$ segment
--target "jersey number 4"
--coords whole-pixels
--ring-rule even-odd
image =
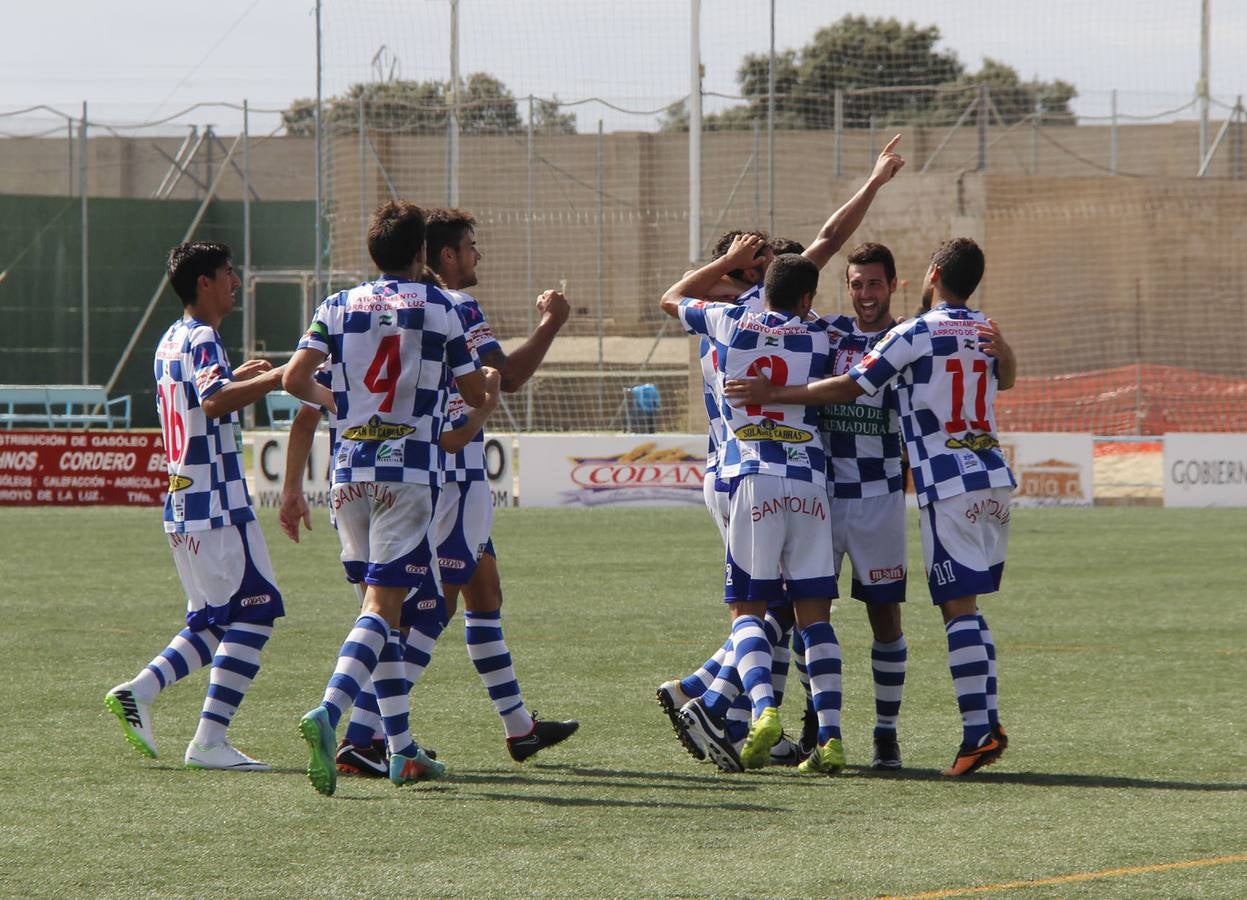
[[[986,399],[988,380],[988,364],[986,359],[976,359],[972,361],[972,374],[975,378],[973,418],[969,422],[964,418],[965,394],[966,373],[961,359],[951,358],[945,360],[945,366],[952,379],[951,400],[951,419],[943,424],[948,434],[963,434],[969,430],[990,431],[991,427],[987,420]]]
[[[382,337],[376,354],[364,378],[364,384],[372,393],[385,394],[378,408],[380,412],[391,412],[401,370],[401,361],[399,353],[399,335],[390,335]]]

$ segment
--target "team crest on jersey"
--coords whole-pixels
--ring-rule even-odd
[[[379,313],[378,320],[379,324],[383,326],[391,326],[395,324],[395,315],[390,311]]]
[[[406,424],[384,422],[377,416],[372,416],[367,424],[346,429],[343,433],[344,439],[368,442],[380,442],[393,440],[408,436],[414,432],[415,428]]]
[[[987,433],[968,432],[964,437],[960,438],[949,437],[944,445],[950,449],[966,449],[978,453],[999,448],[1001,444],[997,438]]]
[[[764,419],[758,423],[749,423],[734,431],[735,437],[740,440],[755,441],[774,441],[788,443],[803,443],[813,440],[813,435],[810,431],[779,424],[770,419]]]
[[[173,493],[184,490],[192,486],[193,482],[191,478],[185,476],[169,474],[168,492]]]

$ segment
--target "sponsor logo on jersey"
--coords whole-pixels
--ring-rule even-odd
[[[394,440],[411,434],[415,431],[414,427],[404,424],[383,422],[378,416],[372,416],[367,424],[346,429],[342,435],[344,439],[368,442],[380,442]]]
[[[748,423],[733,432],[738,440],[757,441],[774,441],[788,443],[803,443],[811,441],[813,437],[812,433],[803,429],[779,424],[770,419],[763,419],[760,423]]]
[[[380,464],[395,465],[402,466],[404,458],[404,452],[402,446],[390,444],[384,444],[378,450],[376,454],[376,463]]]
[[[828,432],[859,435],[880,436],[890,433],[888,411],[881,407],[860,403],[846,403],[844,404],[833,404],[825,408],[820,424]]]
[[[483,324],[472,329],[467,335],[467,344],[470,350],[477,350],[483,345],[487,343],[494,342],[495,338],[488,324]]]
[[[211,384],[221,378],[221,367],[215,364],[209,367],[197,370],[195,374],[195,382],[197,391],[201,393]]]
[[[891,581],[898,581],[905,578],[905,568],[902,564],[894,567],[871,569],[869,573],[869,579],[871,583],[877,583],[884,580]]]
[[[950,449],[963,449],[970,450],[976,453],[980,453],[1000,447],[1000,442],[996,437],[988,433],[967,432],[962,438],[951,437],[946,440],[945,446]]]
[[[168,478],[168,492],[171,493],[184,490],[192,486],[193,482],[191,478],[182,475],[170,474]]]
[[[270,594],[262,594],[241,598],[238,602],[239,606],[245,608],[265,605],[271,602],[272,598]]]

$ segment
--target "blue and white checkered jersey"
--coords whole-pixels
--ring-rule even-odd
[[[802,384],[824,376],[829,347],[825,324],[820,320],[807,322],[772,310],[752,311],[746,306],[686,299],[680,300],[680,321],[689,333],[707,336],[717,357],[720,382],[736,378],[761,376],[778,385]],[[817,407],[786,405],[736,407],[721,400],[718,407],[725,427],[718,463],[719,478],[725,481],[747,474],[774,475],[824,485],[826,478],[825,454],[818,433]]]
[[[855,402],[829,405],[821,410],[820,429],[828,457],[829,475],[834,483],[833,496],[837,498],[857,498],[878,496],[903,490],[900,429],[894,389],[887,387],[873,395],[863,394]],[[845,374],[855,365],[885,336],[887,329],[868,333],[860,331],[854,316],[826,316],[831,347],[827,375],[832,376]]]
[[[468,347],[478,357],[502,350],[474,297],[462,291],[448,290],[444,292],[449,296],[460,319]],[[449,482],[462,482],[486,480],[485,437],[483,428],[459,453],[443,453],[443,480]],[[466,423],[469,409],[451,378],[447,390],[447,405],[445,429],[459,428]]]
[[[384,277],[325,298],[297,347],[325,352],[330,362],[331,389],[338,409],[333,422],[339,440],[334,455],[333,482],[402,482],[440,485],[438,438],[442,428],[442,390],[444,368],[454,375],[469,374],[480,366],[468,348],[459,319],[448,296],[433,286]]]
[[[251,521],[255,518],[244,476],[240,425],[237,411],[218,418],[207,417],[200,404],[234,379],[220,335],[210,326],[188,315],[172,324],[160,341],[155,354],[156,408],[161,425],[169,478],[164,514],[164,530],[169,533],[207,530]]]
[[[900,416],[920,506],[975,490],[1017,485],[1000,448],[995,422],[994,403],[998,381],[996,362],[981,351],[974,323],[987,321],[980,311],[941,304],[925,314],[895,327],[848,373],[869,395],[895,383]]]
[[[718,358],[713,344],[707,337],[702,337],[699,346],[699,359],[703,382],[703,396],[709,424],[708,435],[708,448],[706,469],[707,473],[716,473],[721,444],[726,440],[725,427],[720,410],[722,399],[722,381],[718,369]],[[765,308],[762,286],[756,285],[736,297],[735,304],[757,312]]]

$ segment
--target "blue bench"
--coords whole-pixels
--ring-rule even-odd
[[[128,395],[109,400],[104,387],[91,385],[60,385],[42,386],[20,385],[0,385],[0,425],[7,429],[20,428],[70,428],[83,429],[99,425],[109,429],[130,427],[131,415],[131,399]]]

